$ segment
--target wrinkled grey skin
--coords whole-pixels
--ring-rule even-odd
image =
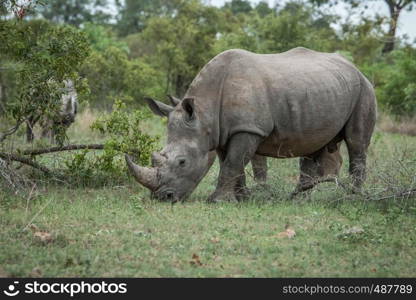
[[[167,144],[159,154],[155,154],[155,164],[151,173],[134,164],[126,157],[129,167],[133,170],[138,181],[151,175],[154,185],[149,187],[157,198],[172,201],[182,200],[192,192],[206,171],[210,152],[215,150],[220,160],[220,172],[216,189],[210,197],[209,201],[219,201],[223,199],[239,199],[244,195],[245,185],[244,167],[256,154],[276,158],[301,157],[301,169],[312,173],[319,172],[320,167],[315,164],[322,159],[322,151],[334,152],[339,142],[346,141],[350,164],[349,169],[355,189],[359,190],[365,178],[366,154],[374,128],[376,117],[376,104],[374,91],[370,83],[354,65],[338,54],[322,53],[302,48],[296,48],[283,53],[262,55],[242,50],[229,50],[218,55],[209,62],[195,78],[182,101],[174,108],[148,98],[149,104],[153,111],[169,117]]]
[[[54,143],[55,133],[53,128],[57,126],[63,126],[67,129],[74,122],[77,113],[78,107],[77,93],[72,80],[64,80],[65,88],[63,89],[63,93],[61,97],[61,108],[58,116],[53,119],[42,118],[42,116],[31,116],[26,123],[27,126],[26,133],[27,142],[32,142],[34,138],[33,128],[38,121],[42,128],[42,134],[41,132],[43,138],[49,138],[53,144]]]
[[[253,172],[253,176],[255,181],[260,184],[264,184],[266,182],[267,178],[267,160],[266,156],[254,155],[251,161]],[[216,152],[211,150],[209,162],[205,173],[207,173],[211,167],[215,160]],[[181,100],[173,96],[169,95],[167,95],[170,102],[171,102],[172,106],[172,110],[179,104]],[[157,110],[153,112],[157,115],[161,116],[160,115],[158,110]],[[150,100],[146,100],[149,101],[153,101],[151,98]],[[149,107],[153,107],[152,105]],[[166,115],[161,115],[164,116]]]

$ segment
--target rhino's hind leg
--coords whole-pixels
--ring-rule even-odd
[[[359,192],[366,177],[366,157],[367,149],[369,145],[374,128],[376,119],[376,113],[374,104],[375,100],[374,91],[369,87],[370,83],[364,82],[363,83],[360,99],[345,127],[345,139],[348,151],[350,164],[349,167],[349,172],[352,177],[354,192]]]
[[[209,202],[219,202],[225,200],[240,200],[244,195],[246,191],[244,169],[247,164],[252,158],[255,153],[262,138],[256,135],[247,133],[237,133],[229,140],[226,151],[218,151],[218,155],[220,160],[220,170],[219,177],[216,189],[212,195],[208,199]]]
[[[340,184],[337,180],[342,164],[342,157],[340,153],[340,143],[338,143],[334,149],[329,149],[327,147],[308,157],[303,157],[299,159],[300,169],[300,174],[299,181],[295,190],[291,195],[292,198],[302,192],[310,190],[317,184],[325,182],[333,182]]]
[[[254,155],[251,161],[254,176],[254,180],[258,183],[260,184],[264,184],[266,182],[267,178],[267,158],[264,156],[258,155]]]

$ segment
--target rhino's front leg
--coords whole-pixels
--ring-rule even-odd
[[[226,200],[236,200],[241,198],[246,189],[244,168],[254,155],[262,138],[258,135],[247,133],[238,133],[233,135],[228,143],[226,151],[218,151],[218,155],[220,159],[220,171],[217,186],[215,191],[208,199],[209,202],[218,202]]]

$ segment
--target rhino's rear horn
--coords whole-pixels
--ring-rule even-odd
[[[169,99],[171,103],[174,107],[180,103],[181,101],[181,100],[171,95],[167,95],[167,96]]]
[[[140,166],[134,163],[129,155],[126,154],[125,157],[126,162],[129,169],[131,171],[138,182],[152,191],[156,190],[158,185],[157,178],[157,172],[155,168],[149,168]]]
[[[152,166],[155,167],[160,167],[166,159],[165,157],[156,152],[153,152],[151,158],[152,162]]]

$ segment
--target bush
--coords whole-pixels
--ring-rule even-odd
[[[127,153],[133,157],[138,163],[145,166],[150,164],[151,153],[155,151],[158,144],[159,136],[152,137],[141,130],[142,123],[153,115],[147,110],[138,110],[130,112],[126,109],[126,105],[120,100],[116,100],[111,113],[102,116],[92,124],[91,128],[105,136],[104,150],[97,153],[91,150],[85,150],[79,153],[74,154],[65,162],[67,177],[77,180],[81,178],[83,183],[101,183],[111,181],[121,182],[126,179],[127,170],[123,154]]]
[[[381,89],[379,102],[385,106],[388,110],[397,115],[405,115],[410,116],[416,114],[416,50],[409,48],[407,49],[399,50],[392,53],[393,63],[386,74],[385,84]]]

